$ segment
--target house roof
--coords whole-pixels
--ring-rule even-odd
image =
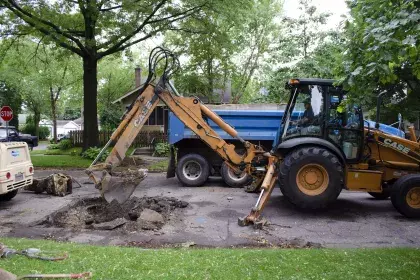
[[[83,121],[81,117],[79,118],[78,118],[72,121],[74,122],[74,123],[78,125],[82,125],[83,123]]]
[[[138,87],[135,88],[119,98],[113,101],[112,104],[117,104],[115,103],[123,102],[123,100],[130,97],[134,94],[137,93],[138,95],[138,91],[143,87],[144,83],[142,84]]]
[[[57,121],[57,126],[63,126],[69,122],[69,120],[57,120],[56,123]]]
[[[140,93],[140,89],[144,86],[145,82],[138,87],[135,88],[119,98],[113,101],[112,104],[116,104],[121,103],[119,102],[125,103],[125,99],[132,98],[137,98],[137,97]],[[157,106],[165,106],[165,104],[161,101],[160,100]]]
[[[78,125],[80,126],[83,125],[83,120],[80,116],[80,118],[78,118],[74,120],[71,121]],[[98,117],[98,125],[100,125],[100,121]]]
[[[69,129],[76,128],[80,128],[80,125],[77,124],[73,121],[69,121],[62,127],[65,128],[71,128]]]

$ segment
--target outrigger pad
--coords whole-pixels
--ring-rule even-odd
[[[104,199],[109,203],[110,203],[114,200],[121,204],[128,200],[131,196],[136,188],[147,176],[147,169],[129,170],[121,172],[112,172],[111,174],[103,170],[103,175],[101,181],[101,194]]]
[[[267,220],[263,218],[259,218],[259,219],[253,222],[248,219],[248,216],[242,218],[238,218],[238,225],[242,227],[248,226],[248,225],[252,224],[255,230],[256,229],[261,229],[266,225],[268,224]]]

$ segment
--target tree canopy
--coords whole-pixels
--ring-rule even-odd
[[[420,99],[420,2],[407,0],[391,1],[358,0],[348,2],[351,9],[351,20],[346,24],[347,48],[345,55],[345,81],[348,88],[364,103],[368,105],[374,103],[378,94],[384,91],[388,92],[386,99],[388,110],[383,111],[393,115],[394,121],[398,112],[403,112],[405,117],[412,121],[419,117]]]
[[[122,0],[118,1],[86,0],[28,1],[0,0],[3,9],[0,19],[2,23],[0,57],[0,96],[4,101],[7,92],[16,92],[20,98],[6,101],[29,110],[36,116],[47,113],[52,117],[72,118],[84,113],[84,148],[97,145],[97,117],[109,130],[117,126],[121,109],[112,105],[112,101],[132,89],[134,81],[133,73],[135,65],[147,66],[132,55],[132,47],[147,40],[140,52],[143,57],[156,38],[180,56],[182,68],[174,77],[176,88],[185,95],[201,96],[211,102],[221,102],[223,93],[230,91],[232,103],[257,102],[286,102],[288,93],[283,88],[289,78],[305,77],[333,78],[344,85],[350,95],[368,110],[375,108],[377,94],[386,91],[383,114],[384,122],[394,122],[398,112],[402,112],[406,119],[413,121],[420,116],[420,1],[399,0],[395,1],[363,0],[347,0],[350,14],[337,29],[327,29],[330,14],[321,11],[311,0],[298,0],[298,15],[284,14],[281,0],[241,0],[228,2],[221,0],[208,1],[198,0]],[[65,78],[70,69],[77,69],[72,76],[78,77],[69,90],[65,90],[72,81]],[[31,70],[23,67],[28,61],[37,62]],[[60,86],[58,82],[46,87],[49,81],[61,80],[66,86]],[[41,67],[46,61],[51,66]]]
[[[123,51],[129,47],[168,30],[180,30],[178,23],[190,17],[200,18],[202,9],[211,7],[216,1],[211,2],[195,0],[174,1],[170,0],[149,0],[140,2],[136,0],[107,1],[103,0],[91,0],[69,1],[64,0],[50,1],[30,1],[0,0],[1,6],[6,8],[8,12],[3,14],[1,19],[3,27],[1,31],[3,36],[35,36],[45,43],[62,47],[82,57],[83,63],[84,121],[84,128],[87,133],[83,134],[84,149],[98,145],[97,106],[97,69],[98,61],[108,55]]]

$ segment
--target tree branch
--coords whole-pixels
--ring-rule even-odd
[[[36,57],[38,52],[39,47],[45,36],[45,35],[43,36],[42,37],[37,44],[36,48],[33,55],[29,60],[30,61]]]
[[[194,13],[201,8],[207,4],[201,4],[203,5],[196,6],[194,7],[179,13],[175,14],[162,18],[147,22],[150,24],[161,22],[165,21],[169,19],[174,19],[169,22],[173,22],[184,18]],[[180,18],[177,18],[178,17]]]
[[[54,35],[47,29],[36,25],[36,22],[40,23],[53,29],[57,34],[62,36],[74,42],[79,47],[81,52],[86,53],[86,50],[82,43],[76,38],[67,33],[63,31],[56,25],[48,21],[36,16],[20,7],[14,0],[8,0],[4,2],[6,7],[16,15],[24,21],[33,27],[39,30],[43,33],[50,36],[58,43],[64,47],[62,44],[70,45],[64,42]],[[73,51],[77,48],[72,47],[73,49],[65,47]],[[80,55],[80,51],[78,54]]]
[[[116,6],[115,6],[107,8],[103,8],[99,9],[99,11],[104,12],[113,10],[118,9],[122,7],[122,5],[118,5]]]
[[[98,59],[110,54],[123,50],[131,46],[147,39],[151,37],[159,32],[166,30],[172,30],[188,32],[193,33],[194,31],[187,29],[180,28],[170,27],[170,24],[183,19],[191,15],[204,6],[204,4],[187,10],[181,13],[176,14],[168,17],[166,17],[160,20],[150,21],[150,20],[160,7],[155,8],[155,9],[137,29],[106,51],[98,53]],[[139,39],[133,41],[129,43],[125,43],[139,32],[147,25],[153,23],[162,22],[167,21],[164,27],[158,29],[151,32],[147,35]],[[168,0],[162,0],[159,4],[163,5],[163,3]]]
[[[149,22],[149,21],[157,12],[168,0],[161,0],[156,6],[150,14],[138,27],[126,36],[121,40],[116,43],[106,51],[97,54],[101,57],[114,53],[116,49],[120,48],[123,44],[129,40],[142,30]],[[111,39],[110,41],[106,42],[99,47],[98,49],[99,49],[112,43]]]
[[[157,33],[161,31],[162,30],[157,30],[157,31],[150,33],[147,35],[141,38],[126,44],[118,48],[113,48],[112,50],[110,49],[104,52],[99,52],[97,56],[98,60],[99,59],[107,55],[109,55],[119,51],[121,51],[131,46],[147,39],[151,37]]]

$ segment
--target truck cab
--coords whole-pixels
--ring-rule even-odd
[[[38,146],[38,137],[19,133],[19,131],[13,126],[6,127],[2,126],[0,126],[0,142],[24,142],[28,144],[29,150],[32,150],[33,148]]]
[[[7,201],[12,199],[17,194],[19,189],[32,184],[34,171],[29,152],[28,145],[24,142],[8,142],[4,143],[0,143],[0,201]]]

